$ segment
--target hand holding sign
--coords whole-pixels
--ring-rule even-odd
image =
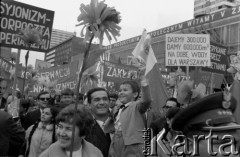
[[[141,86],[145,86],[149,85],[149,81],[145,75],[146,67],[140,67],[139,70],[139,77],[141,84]]]

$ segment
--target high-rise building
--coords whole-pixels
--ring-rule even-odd
[[[51,48],[60,43],[66,40],[67,39],[71,38],[71,37],[75,36],[75,33],[74,32],[70,32],[56,29],[54,29],[53,28],[51,37],[50,48]]]
[[[45,61],[50,62],[52,67],[53,66],[54,66],[66,64],[72,62],[76,60],[81,60],[83,59],[83,55],[85,51],[85,43],[82,41],[85,39],[78,37],[74,36],[52,47],[49,51],[50,52],[45,53]],[[98,47],[98,45],[94,44],[92,44],[91,49],[94,49]]]
[[[217,11],[223,10],[227,8],[233,7],[239,5],[240,5],[240,0],[195,0],[194,3],[194,17],[197,17],[212,13],[213,13]]]

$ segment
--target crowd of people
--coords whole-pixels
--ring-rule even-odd
[[[234,120],[233,113],[238,105],[235,99],[231,95],[227,100],[224,92],[218,92],[210,95],[186,107],[179,103],[176,98],[170,97],[162,107],[162,112],[154,112],[151,107],[152,99],[148,80],[142,76],[140,83],[132,80],[121,82],[118,94],[109,94],[105,88],[98,87],[91,89],[86,94],[79,94],[78,100],[71,89],[65,89],[58,95],[54,90],[40,92],[36,98],[30,96],[24,97],[19,94],[16,98],[19,108],[19,112],[18,116],[13,116],[13,113],[9,111],[9,106],[16,100],[7,92],[8,84],[6,80],[0,80],[0,156],[35,157],[63,157],[68,156],[79,157],[140,157],[146,156],[143,152],[146,142],[143,138],[144,134],[143,130],[149,128],[152,130],[152,139],[156,144],[151,149],[149,156],[157,156],[161,157],[179,155],[178,152],[184,152],[181,156],[190,156],[196,151],[191,151],[194,147],[191,141],[187,153],[178,145],[179,149],[173,149],[178,141],[183,142],[186,138],[193,142],[194,135],[203,135],[207,136],[210,132],[215,135],[219,136],[219,139],[215,140],[213,145],[212,152],[216,153],[218,146],[224,143],[220,140],[227,134],[234,136],[235,154],[231,152],[230,156],[237,156],[236,152],[240,151],[240,135],[237,131],[240,127]],[[205,140],[199,142],[199,148],[198,153],[203,157],[211,156],[208,151]],[[171,149],[167,154],[162,147],[157,145],[159,136],[164,145]],[[181,138],[176,140],[177,135],[181,135]],[[218,152],[217,156],[223,155]],[[163,128],[165,132],[161,135]],[[230,142],[226,139],[225,142]],[[182,142],[181,146],[185,145]]]

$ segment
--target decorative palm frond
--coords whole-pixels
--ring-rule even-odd
[[[83,73],[81,90],[82,92],[86,92],[91,89],[97,87],[98,82],[99,78],[99,76],[98,76],[100,72],[98,71],[96,71],[96,66],[93,67],[88,69]]]
[[[32,44],[42,45],[42,31],[41,29],[33,28],[27,26],[25,29],[21,29],[18,35],[28,46]]]
[[[93,36],[99,39],[100,45],[101,46],[103,41],[104,35],[105,34],[110,43],[113,37],[117,42],[116,36],[119,36],[121,27],[117,25],[121,22],[120,13],[113,7],[109,7],[102,1],[98,2],[98,0],[91,0],[90,4],[87,5],[83,4],[80,5],[80,9],[81,13],[78,17],[77,19],[80,23],[75,26],[79,26],[84,25],[81,31],[81,35],[82,37],[85,35],[85,41],[87,41],[91,38],[92,34]],[[85,34],[84,33],[85,30]]]
[[[54,90],[57,84],[58,80],[50,81],[49,79],[49,83],[48,81],[46,85],[48,91]]]
[[[46,87],[50,81],[49,77],[46,77],[42,76],[38,78],[38,84],[41,86]]]
[[[192,86],[194,86],[194,82],[189,80],[185,80],[187,81],[183,81],[178,84],[177,93],[177,98],[178,102],[182,104],[186,104],[188,105],[194,102],[195,101],[200,99],[206,96],[206,87],[205,85],[201,83],[195,88]]]

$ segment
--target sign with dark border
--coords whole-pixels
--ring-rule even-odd
[[[2,46],[21,49],[25,49],[42,52],[46,52],[49,49],[53,22],[54,16],[54,11],[47,10],[42,8],[40,8],[26,4],[11,0],[2,0],[1,2],[0,11],[1,15],[0,22],[1,26],[0,37],[0,42],[1,46]],[[43,34],[43,44],[40,46],[33,44],[28,48],[27,49],[26,45],[23,40],[16,36],[16,34],[18,34],[20,30],[25,28],[26,26],[38,28],[42,30]]]
[[[227,56],[228,52],[226,51],[228,51],[227,47],[222,46],[214,43],[211,43],[210,52],[211,66],[209,67],[203,67],[202,69],[203,71],[207,71],[221,74],[225,74],[227,69]]]

